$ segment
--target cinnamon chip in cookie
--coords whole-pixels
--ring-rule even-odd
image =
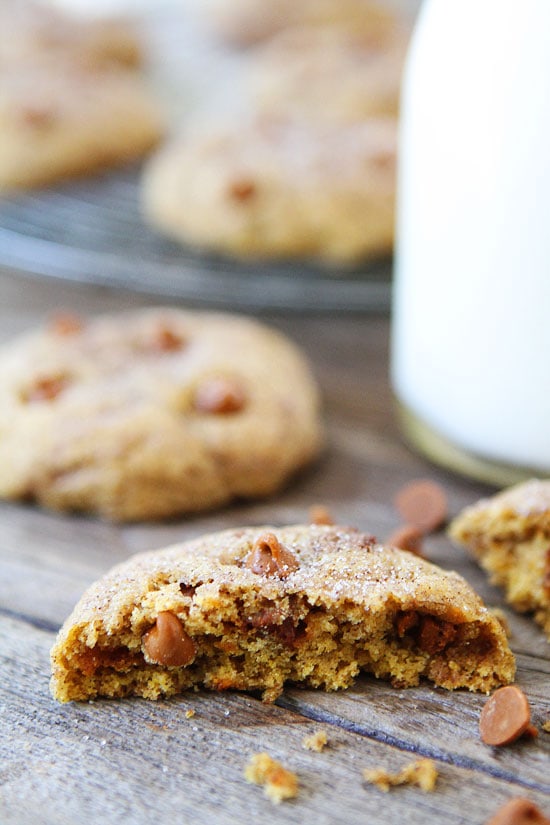
[[[254,498],[272,494],[318,453],[322,442],[318,390],[304,357],[290,341],[265,326],[241,317],[168,309],[156,309],[86,320],[85,324],[56,320],[37,333],[27,335],[0,348],[0,497],[32,499],[53,509],[89,511],[115,521],[155,519],[216,507],[237,498]]]
[[[52,652],[52,693],[60,701],[135,695],[153,699],[197,686],[218,690],[260,691],[267,702],[275,700],[288,682],[333,690],[349,687],[362,670],[401,687],[417,685],[422,678],[447,689],[462,688],[485,692],[514,679],[514,662],[503,629],[466,582],[456,573],[445,571],[409,553],[380,545],[354,529],[323,525],[260,527],[230,530],[132,558],[112,570],[86,592],[62,628]]]
[[[334,265],[351,265],[362,260],[388,254],[392,250],[394,226],[396,125],[394,117],[378,117],[346,123],[330,122],[311,124],[291,119],[255,117],[248,122],[226,123],[191,132],[160,150],[145,169],[142,194],[144,217],[158,230],[188,245],[241,258],[256,259],[307,258]]]

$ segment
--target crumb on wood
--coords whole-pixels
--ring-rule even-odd
[[[438,774],[435,764],[432,759],[419,759],[408,764],[399,771],[395,773],[391,773],[381,768],[369,769],[364,769],[363,774],[364,780],[369,783],[375,785],[384,792],[388,792],[392,786],[402,785],[406,784],[419,786],[425,792],[431,792],[434,790]]]
[[[264,790],[267,797],[277,805],[283,800],[296,797],[298,792],[298,782],[296,774],[284,768],[282,764],[272,758],[266,753],[253,754],[244,772],[245,777],[248,782],[264,786]]]
[[[305,749],[314,751],[321,752],[328,743],[328,739],[326,731],[320,728],[319,730],[303,739],[302,744]]]

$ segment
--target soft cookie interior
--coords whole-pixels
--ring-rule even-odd
[[[533,479],[508,489],[488,499],[484,499],[463,511],[452,523],[449,531],[452,539],[468,548],[491,577],[492,582],[505,588],[507,601],[518,611],[534,613],[535,620],[542,626],[546,634],[550,639],[550,481]]]
[[[372,537],[330,526],[284,528],[259,528],[228,532],[139,557],[119,567],[88,591],[62,629],[52,653],[52,693],[60,701],[133,695],[155,699],[197,685],[218,690],[232,689],[262,691],[264,700],[274,701],[288,681],[331,690],[349,687],[362,669],[401,687],[416,685],[423,676],[442,687],[487,691],[514,678],[514,661],[501,626],[458,575],[446,573],[411,554],[377,545]]]

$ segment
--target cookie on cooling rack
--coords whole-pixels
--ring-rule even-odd
[[[407,552],[378,545],[375,540],[352,529],[333,526],[311,525],[279,528],[257,527],[221,532],[155,552],[138,555],[116,567],[85,593],[61,629],[52,651],[52,695],[60,701],[135,695],[153,699],[195,686],[263,692],[264,700],[274,701],[288,681],[333,690],[349,687],[361,670],[404,687],[415,685],[424,677],[444,689],[466,688],[484,692],[514,679],[514,659],[501,626],[459,574],[447,572]]]
[[[532,613],[550,640],[550,480],[533,479],[510,488],[490,498],[483,499],[467,508],[454,519],[449,528],[451,538],[468,549],[490,575],[492,582],[504,588],[507,601],[518,611]]]
[[[395,15],[384,3],[373,0],[288,0],[272,0],[268,3],[263,0],[203,0],[201,10],[212,27],[222,37],[236,44],[249,44],[271,36],[275,33],[290,26],[345,23],[373,34],[385,33],[395,25]]]
[[[142,61],[142,47],[136,27],[128,20],[117,18],[84,17],[34,0],[2,0],[0,7],[0,69],[6,62],[24,64],[38,59],[45,60],[63,55],[70,56],[76,61],[98,67],[115,64],[134,67]]]
[[[154,146],[161,137],[163,126],[158,107],[138,75],[130,71],[113,68],[96,69],[72,60],[61,58],[52,61],[23,64],[15,63],[0,67],[0,190],[41,185],[69,176],[87,174],[97,169],[122,164],[140,157]]]
[[[319,124],[314,127],[302,122],[259,118],[248,124],[240,123],[225,124],[188,135],[161,150],[146,166],[143,183],[143,207],[145,216],[157,229],[187,244],[234,256],[254,259],[309,258],[336,265],[350,265],[362,260],[387,254],[392,250],[394,222],[396,128],[394,118],[371,119],[364,122]]]
[[[0,496],[10,499],[31,499],[54,509],[90,511],[112,520],[138,520],[159,518],[212,508],[237,498],[260,497],[274,492],[318,453],[322,441],[317,388],[305,360],[295,346],[277,332],[243,317],[165,309],[156,309],[83,321],[62,315],[44,329],[16,340],[0,349]]]
[[[250,84],[253,98],[261,112],[271,116],[300,118],[309,121],[343,120],[352,121],[375,115],[398,115],[401,76],[410,32],[405,26],[396,22],[395,28],[387,32],[366,33],[352,26],[307,26],[287,28],[255,49],[250,60]]]

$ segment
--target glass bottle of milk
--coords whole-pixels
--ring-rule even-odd
[[[401,117],[396,260],[392,336],[392,378],[405,435],[433,460],[475,477],[502,485],[533,475],[550,475],[550,0],[425,0],[413,37],[404,80]]]

